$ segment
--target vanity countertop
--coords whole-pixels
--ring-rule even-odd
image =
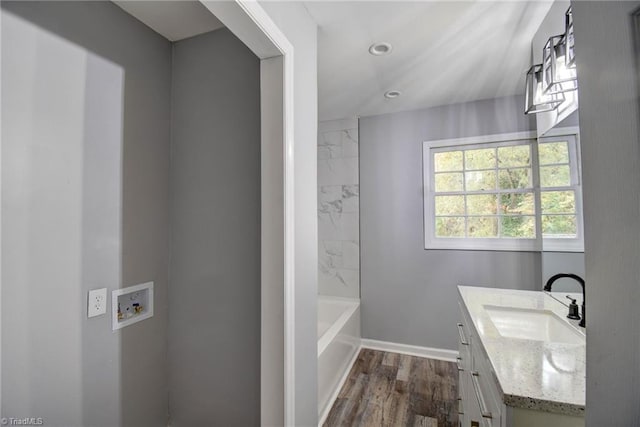
[[[496,306],[508,308],[543,310],[551,311],[563,319],[584,336],[584,330],[578,326],[578,322],[566,319],[567,307],[542,292],[512,290],[478,287],[458,286],[459,292],[494,371],[505,404],[509,406],[571,415],[584,416],[586,380],[585,373],[585,344],[573,344],[504,337],[500,334],[486,311],[484,306]]]

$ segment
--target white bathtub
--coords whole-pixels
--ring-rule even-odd
[[[356,299],[318,296],[318,411],[321,422],[326,418],[342,380],[346,374],[354,357],[360,346],[361,337],[360,328],[360,301]]]

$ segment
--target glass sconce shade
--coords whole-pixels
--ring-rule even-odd
[[[565,15],[565,28],[566,48],[565,63],[566,67],[572,69],[576,67],[575,58],[575,52],[574,48],[575,46],[574,33],[573,22],[572,9],[573,8],[569,7]]]
[[[565,99],[564,95],[560,92],[556,93],[545,93],[543,86],[543,64],[536,64],[529,69],[526,76],[525,101],[525,114],[533,114],[556,109]]]
[[[543,72],[542,76],[543,80],[543,88],[546,93],[558,93],[570,91],[577,89],[577,77],[575,68],[569,68],[566,66],[567,46],[567,36],[564,34],[550,37],[545,45],[543,49]]]

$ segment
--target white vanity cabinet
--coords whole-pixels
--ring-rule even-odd
[[[460,312],[458,325],[459,343],[458,369],[459,373],[459,418],[461,427],[498,427],[506,425],[502,423],[501,417],[504,412],[503,405],[499,398],[500,394],[489,363],[472,323],[461,302],[459,306]]]
[[[459,287],[460,292],[458,321],[457,328],[458,336],[459,406],[459,427],[584,427],[584,404],[576,403],[584,400],[584,370],[584,356],[572,358],[584,354],[584,346],[551,344],[547,347],[538,343],[521,340],[509,341],[498,336],[485,312],[487,307],[519,305],[526,307],[539,307],[555,310],[556,301],[538,292]],[[573,364],[575,373],[566,373],[555,369],[545,357],[545,351],[553,348],[558,349],[558,359],[563,360],[567,367]],[[548,399],[548,390],[540,390],[546,383],[540,380],[543,374],[550,385],[568,383],[570,387],[557,399]],[[532,349],[543,349],[537,356]],[[494,365],[498,370],[502,376],[495,374]],[[489,339],[489,346],[482,341]]]

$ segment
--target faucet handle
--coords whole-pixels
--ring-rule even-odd
[[[568,295],[566,295],[567,300],[568,299],[572,301],[571,302],[569,306],[569,313],[566,317],[570,319],[579,320],[580,318],[579,313],[579,309],[576,303],[576,299],[575,299]]]

